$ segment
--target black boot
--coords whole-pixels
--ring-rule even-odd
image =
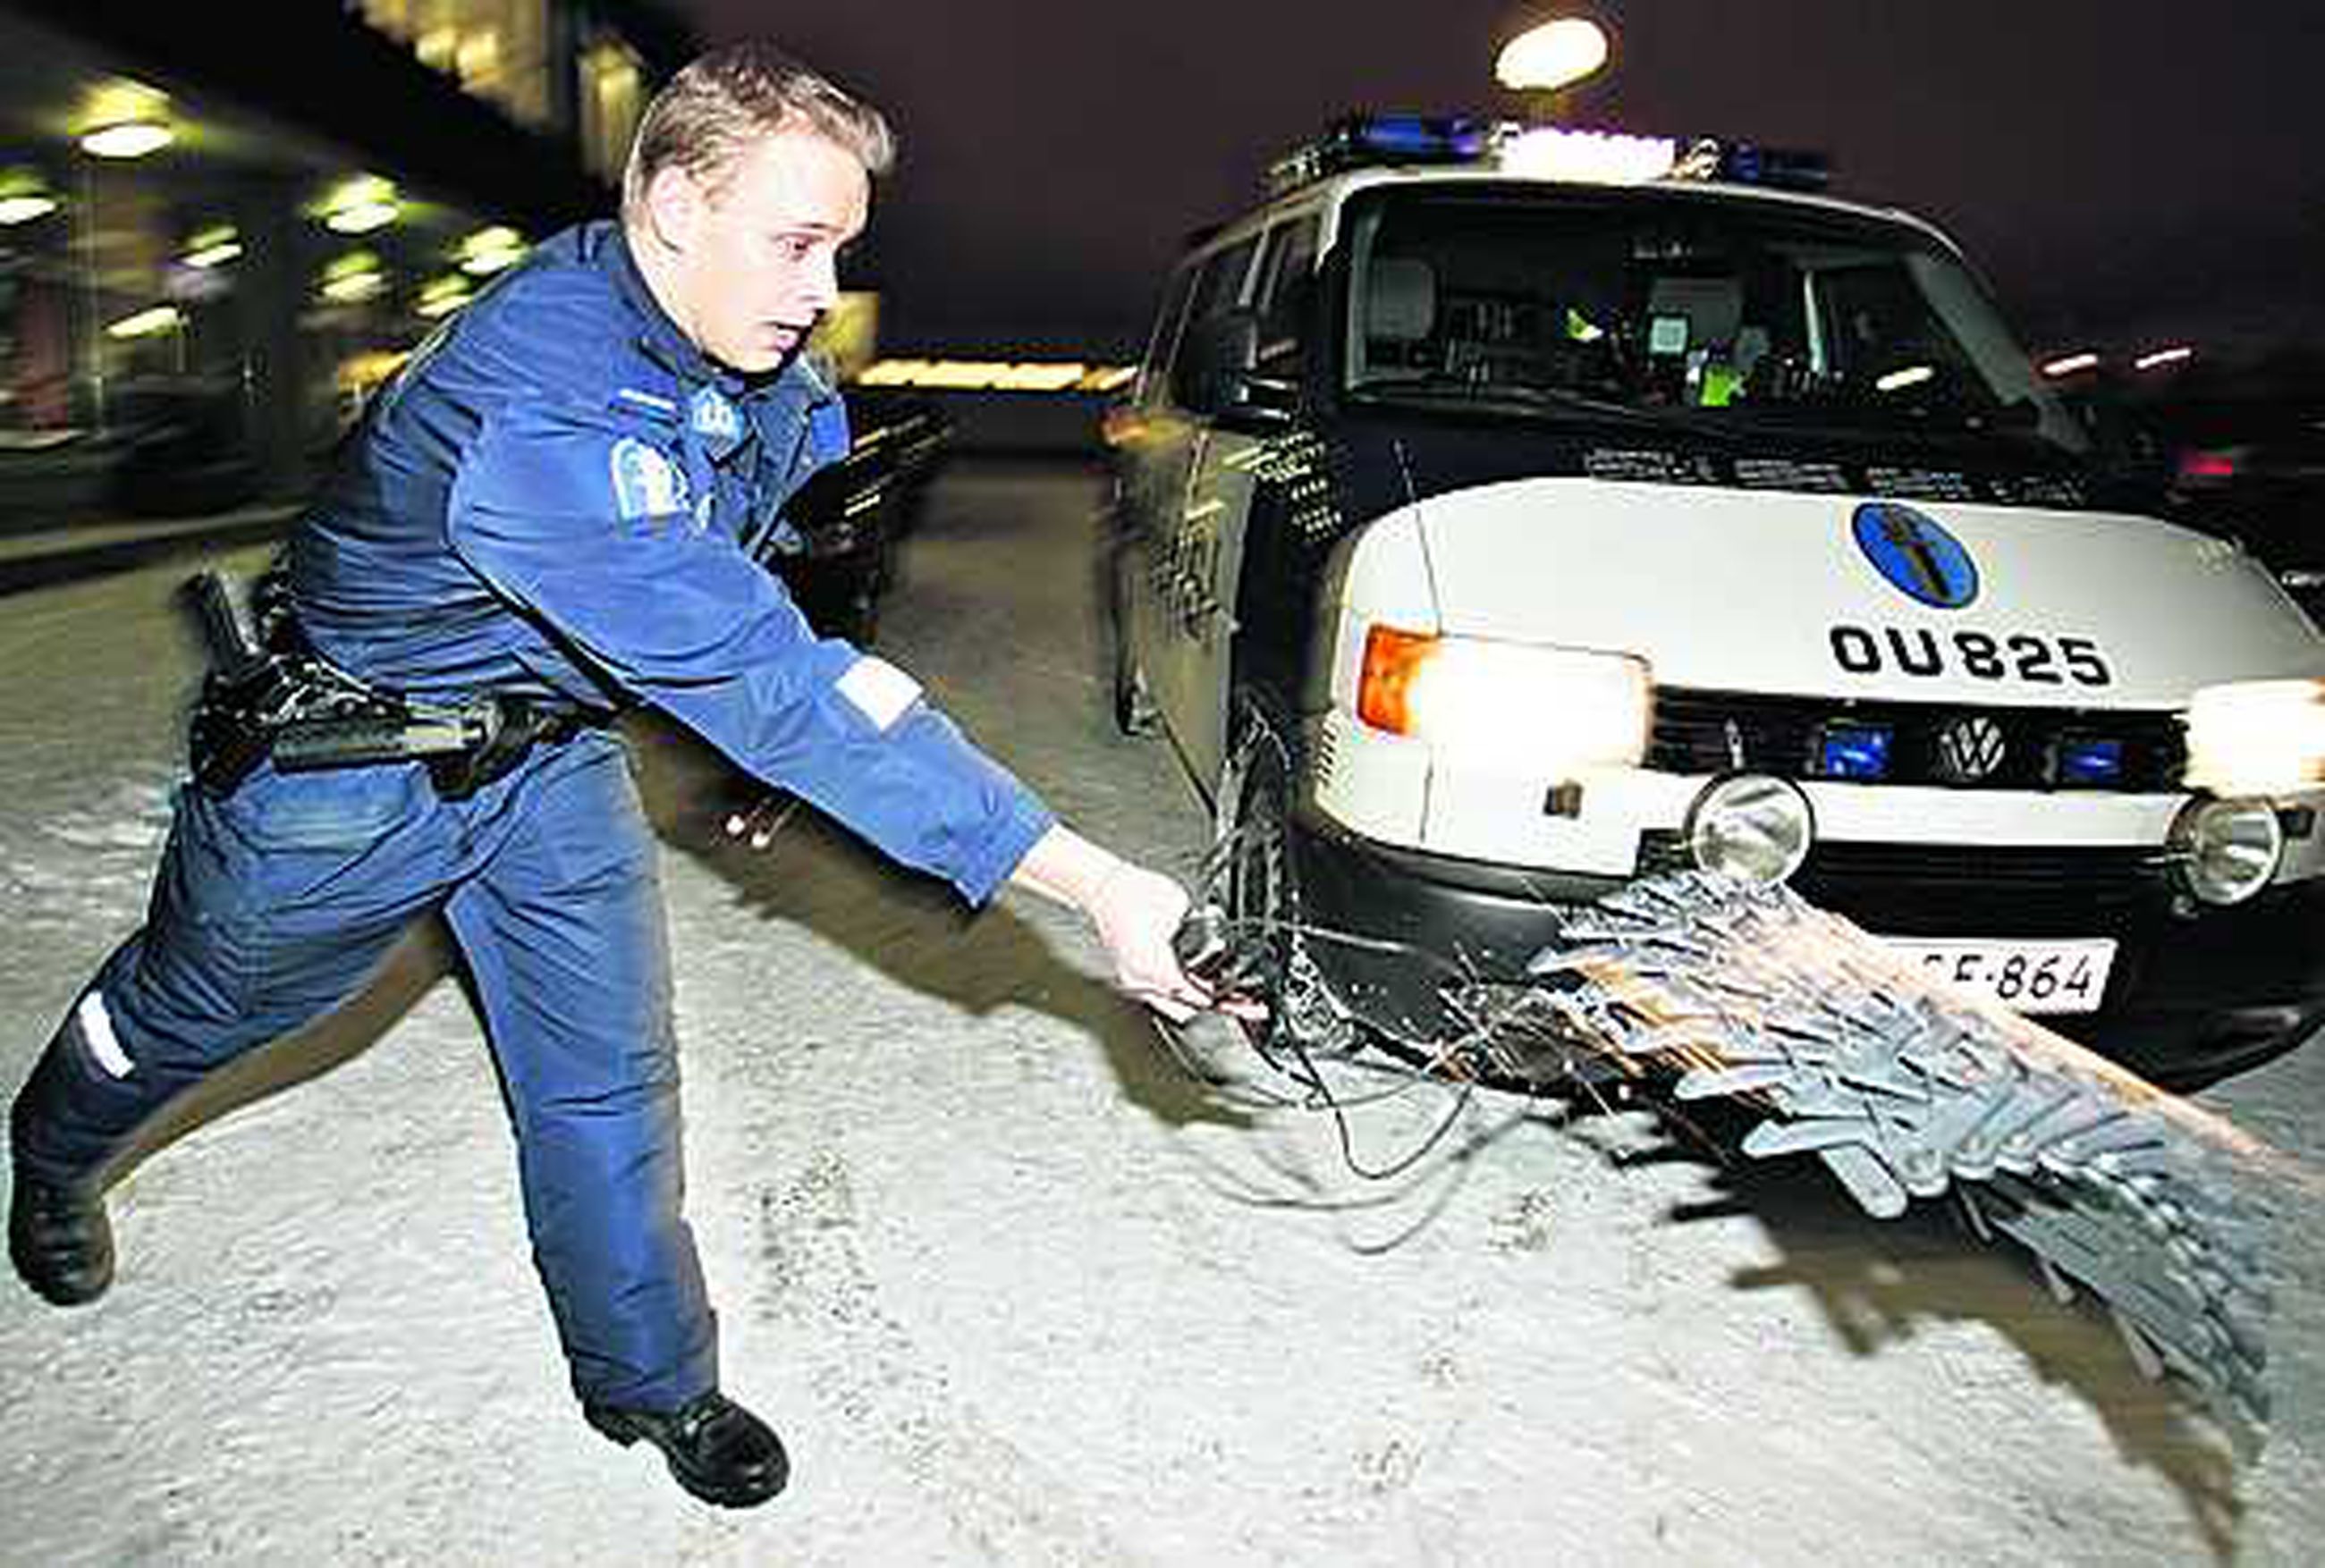
[[[19,1166],[14,1170],[9,1221],[9,1252],[17,1273],[34,1292],[54,1305],[68,1306],[90,1303],[104,1294],[112,1281],[115,1247],[101,1194],[86,1194],[45,1181]]]
[[[713,1388],[674,1412],[665,1413],[585,1405],[584,1417],[604,1435],[626,1447],[643,1437],[662,1450],[672,1475],[686,1490],[711,1503],[732,1508],[753,1507],[781,1492],[788,1478],[788,1456],[776,1434],[755,1416]]]

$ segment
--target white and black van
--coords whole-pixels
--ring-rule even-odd
[[[1952,244],[1913,217],[1759,181],[1807,167],[1743,149],[1444,120],[1354,120],[1280,168],[1277,194],[1198,242],[1171,279],[1138,383],[1107,421],[1116,469],[1116,715],[1127,729],[1158,721],[1219,816],[1236,910],[1277,932],[1292,1022],[1340,1020],[1420,1051],[1462,1028],[1461,987],[1511,979],[1557,930],[1559,911],[1653,871],[1697,865],[1792,885],[1955,979],[2167,1082],[2214,1078],[2291,1047],[2325,1019],[2325,851],[2313,767],[2241,768],[2240,733],[2267,760],[2314,718],[2325,641],[2267,574],[2233,546],[2147,516],[2154,501],[2032,367]],[[2197,756],[2188,726],[2200,693],[2234,696]]]

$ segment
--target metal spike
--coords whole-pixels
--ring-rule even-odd
[[[1741,1065],[1722,1069],[1698,1069],[1684,1075],[1674,1087],[1674,1097],[1682,1102],[1742,1094],[1787,1083],[1797,1076],[1796,1070],[1786,1065]]]
[[[1909,1205],[1909,1195],[1869,1150],[1859,1145],[1842,1145],[1821,1149],[1819,1156],[1865,1212],[1879,1219],[1894,1219],[1904,1213]]]
[[[2124,1313],[2117,1310],[2110,1314],[2138,1370],[2149,1381],[2161,1381],[2165,1370],[2163,1358],[2157,1349]]]
[[[2075,1292],[2070,1283],[2048,1257],[2036,1253],[2036,1261],[2039,1272],[2054,1300],[2061,1305],[2070,1305],[2075,1300]]]

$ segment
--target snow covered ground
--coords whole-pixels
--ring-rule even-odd
[[[1971,1247],[1942,1214],[1878,1225],[1812,1167],[1723,1172],[1628,1114],[1558,1121],[1552,1108],[1480,1096],[1439,1154],[1385,1184],[1349,1176],[1328,1118],[1200,1093],[1101,981],[1098,951],[1067,916],[1015,899],[974,921],[802,816],[759,856],[715,844],[703,826],[717,772],[695,749],[664,739],[644,752],[650,801],[662,824],[687,1079],[690,1208],[722,1319],[726,1385],[784,1432],[797,1467],[783,1499],[743,1515],[694,1505],[644,1450],[616,1450],[576,1420],[528,1259],[498,1095],[476,1025],[425,932],[356,1007],[251,1064],[114,1194],[122,1273],[99,1305],[62,1314],[0,1280],[0,1560],[12,1563],[2312,1563],[2325,1530],[2325,1247],[2315,1186],[2325,1162],[2325,1047],[2310,1047],[2205,1097],[2284,1153],[2275,1431],[2263,1462],[2243,1470],[2135,1370],[2103,1320],[2055,1306],[2015,1254]],[[190,658],[166,603],[175,567],[10,597],[0,618],[0,899],[5,899],[0,1085],[11,1091],[82,978],[136,919],[164,816]],[[968,468],[944,482],[886,620],[887,648],[1075,823],[1137,855],[1190,871],[1207,831],[1162,743],[1117,742],[1105,720],[1088,567],[1096,482],[1077,473]],[[1359,1158],[1385,1164],[1427,1133],[1449,1102],[1429,1086],[1350,1114]],[[1218,1064],[1257,1071],[1222,1031],[1197,1034]]]

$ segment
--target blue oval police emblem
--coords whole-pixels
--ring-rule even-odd
[[[1855,509],[1853,532],[1859,548],[1885,580],[1922,604],[1942,608],[1960,608],[1974,600],[1979,586],[1978,568],[1960,542],[1933,519],[1910,507],[1892,503],[1866,503]]]

